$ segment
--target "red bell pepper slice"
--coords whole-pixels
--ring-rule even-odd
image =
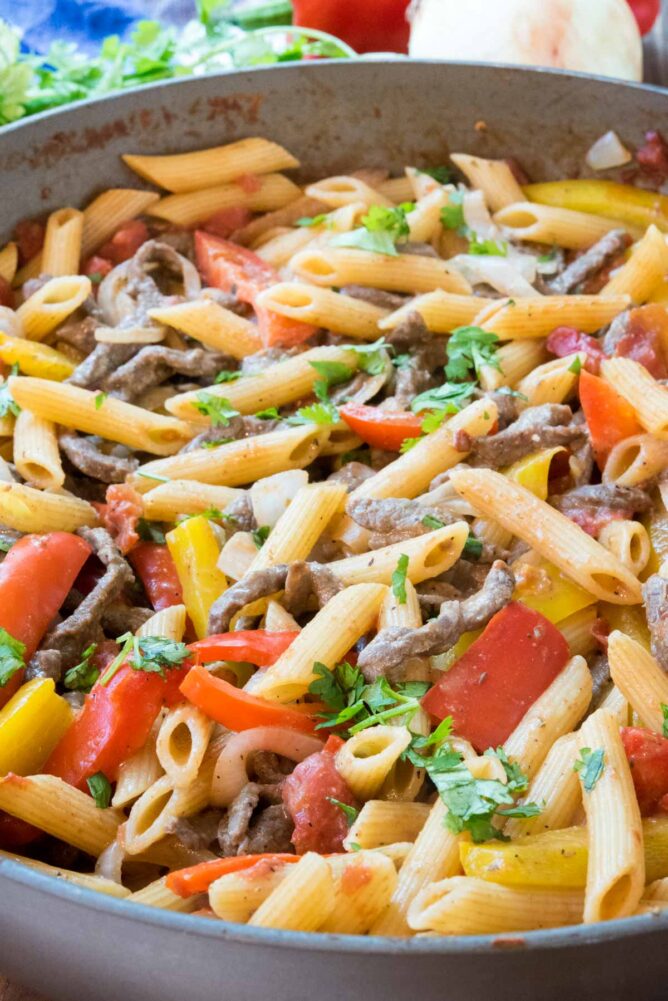
[[[538,697],[547,689],[564,667],[569,658],[568,644],[559,630],[542,615],[518,602],[512,602],[491,618],[482,634],[429,691],[422,700],[422,705],[437,722],[452,714],[455,733],[469,740],[479,752],[502,745]]]
[[[597,464],[602,469],[612,448],[619,442],[632,435],[640,433],[642,429],[630,404],[607,383],[601,378],[582,369],[579,380],[579,394],[582,407],[590,433]]]
[[[407,18],[408,0],[311,0],[293,0],[294,23],[328,32],[345,41],[358,52],[408,52],[409,24]]]
[[[162,705],[172,706],[182,699],[178,689],[190,666],[187,662],[183,667],[168,670],[166,680],[158,674],[135,670],[126,662],[106,685],[97,683],[86,698],[83,708],[52,753],[44,767],[45,773],[57,775],[72,785],[85,790],[87,778],[101,771],[111,782],[117,778],[119,766],[144,745]]]
[[[190,648],[194,655],[197,663],[210,663],[223,660],[246,662],[263,667],[273,664],[299,635],[298,631],[271,631],[258,629],[213,635],[190,644]]]
[[[212,719],[231,730],[237,732],[261,726],[279,726],[314,735],[317,722],[313,715],[321,710],[322,706],[315,704],[288,707],[262,699],[238,688],[222,679],[213,676],[200,664],[191,669],[180,687],[182,695]]]
[[[117,265],[131,258],[149,237],[148,229],[145,223],[136,219],[123,223],[115,233],[98,251],[99,256],[108,260]]]
[[[623,727],[620,732],[622,741],[628,760],[641,813],[645,816],[661,811],[668,812],[668,740],[653,731],[632,727]]]
[[[647,34],[652,28],[659,14],[661,6],[661,0],[627,0],[630,6],[638,24],[639,29],[642,35]],[[656,133],[647,133],[648,137]]]
[[[293,346],[306,340],[316,332],[316,327],[291,319],[257,306],[255,301],[261,291],[281,281],[280,275],[274,268],[253,252],[228,240],[224,240],[200,230],[195,233],[195,249],[197,266],[206,284],[235,294],[241,301],[251,304],[255,310],[258,322],[258,331],[265,347],[278,346]]]
[[[171,555],[167,546],[159,543],[141,542],[128,554],[129,561],[139,577],[153,608],[157,611],[183,602],[182,587]]]
[[[0,627],[4,628],[17,640],[24,644],[26,662],[33,655],[54,617],[60,608],[91,551],[89,544],[73,533],[55,532],[40,536],[29,534],[13,545],[0,566]],[[17,671],[0,690],[0,708],[4,705],[22,683],[23,671]]]
[[[373,447],[389,451],[399,451],[405,439],[421,436],[423,417],[407,411],[390,411],[362,404],[348,403],[340,408],[340,415],[348,426],[366,443]]]
[[[582,352],[586,354],[585,368],[594,375],[598,375],[601,362],[605,357],[605,353],[599,341],[593,337],[570,327],[562,326],[554,329],[547,338],[546,346],[548,351],[558,357],[564,357],[577,352]]]
[[[253,855],[228,857],[208,861],[170,873],[167,877],[166,884],[169,890],[179,896],[186,898],[202,893],[207,892],[212,883],[222,876],[250,869],[261,862],[272,864],[295,863],[299,861],[299,856],[287,853],[262,853]]]

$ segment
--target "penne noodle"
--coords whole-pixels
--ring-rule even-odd
[[[306,187],[305,194],[309,197],[317,200],[332,209],[340,208],[356,202],[361,202],[367,210],[372,205],[391,206],[393,201],[369,185],[362,178],[354,176],[336,176],[321,180]]]
[[[603,483],[615,483],[621,486],[638,486],[651,480],[668,466],[668,442],[656,438],[650,434],[629,436],[616,444],[610,451],[603,472]]]
[[[54,330],[57,326],[78,308],[91,293],[91,281],[85,276],[70,275],[65,277],[52,278],[31,295],[17,310],[17,317],[20,322],[22,335],[30,340],[41,340]]]
[[[593,333],[609,323],[629,306],[630,300],[626,293],[611,293],[607,295],[559,295],[524,298],[500,299],[482,308],[475,318],[474,323],[486,331],[495,334],[502,340],[534,338],[545,337],[558,326],[572,326],[585,333]]]
[[[166,220],[174,225],[185,227],[193,226],[228,208],[240,206],[256,212],[264,212],[279,209],[293,201],[300,196],[300,189],[289,179],[278,173],[267,173],[255,178],[252,185],[241,183],[225,183],[188,192],[169,195],[149,205],[146,210],[149,215]]]
[[[294,256],[290,263],[291,268],[298,277],[319,286],[342,286],[354,284],[400,292],[421,293],[432,292],[435,288],[466,295],[472,291],[469,283],[446,261],[426,256],[402,254],[392,257],[361,250],[332,248],[307,249]]]
[[[329,329],[337,333],[358,339],[373,341],[380,336],[379,324],[388,314],[387,310],[343,294],[309,284],[297,282],[283,282],[272,286],[261,293],[257,298],[258,305],[284,316]]]
[[[171,327],[199,341],[209,347],[229,355],[237,359],[241,359],[259,350],[261,345],[256,326],[211,299],[201,299],[150,309],[147,315],[156,322]]]
[[[83,213],[73,208],[64,208],[51,213],[48,219],[46,227],[41,266],[45,274],[55,277],[75,274],[79,271],[84,219]]]
[[[524,196],[521,188],[508,164],[503,160],[492,160],[460,153],[453,153],[450,158],[462,172],[473,187],[482,191],[487,204],[492,211],[498,211],[506,206],[523,200]]]
[[[378,321],[378,327],[382,330],[393,330],[412,313],[419,313],[428,329],[435,333],[448,333],[460,326],[471,324],[483,308],[491,306],[494,300],[471,295],[457,295],[439,289],[435,291],[416,296],[403,306]]]
[[[334,515],[343,505],[347,492],[344,484],[330,483],[318,483],[305,486],[299,490],[275,525],[268,538],[249,567],[249,573],[271,566],[306,559]]]
[[[10,242],[0,249],[0,278],[11,284],[15,275],[18,263],[18,249],[16,243]]]
[[[19,473],[29,485],[42,489],[58,490],[64,485],[65,477],[60,456],[55,426],[53,422],[37,416],[27,410],[22,410],[17,417],[14,433],[14,463]]]
[[[646,430],[661,440],[668,440],[668,390],[654,379],[643,365],[629,358],[613,358],[603,362],[601,368],[602,375],[613,387],[634,408],[639,421]]]
[[[539,803],[541,807],[540,813],[533,817],[508,819],[504,827],[504,834],[513,840],[530,835],[567,827],[572,823],[574,815],[581,804],[581,795],[580,786],[574,766],[578,753],[578,736],[574,733],[567,733],[555,740],[530,783],[526,793],[523,798],[525,802]]]
[[[346,585],[365,583],[376,583],[390,585],[400,557],[405,554],[408,558],[407,579],[415,584],[439,575],[450,569],[460,556],[469,534],[467,522],[461,521],[413,538],[365,553],[329,563],[329,569]]]
[[[634,303],[642,303],[647,301],[658,284],[664,277],[668,269],[668,247],[664,235],[655,225],[650,225],[645,234],[633,247],[629,259],[614,274],[601,291],[601,296],[610,297],[622,295],[628,295]]]
[[[351,845],[358,845],[362,848],[375,848],[393,844],[397,841],[414,842],[429,817],[430,809],[428,803],[410,802],[394,802],[370,799],[364,805],[350,828],[343,846],[348,850],[352,850]]]
[[[59,493],[39,490],[23,484],[0,481],[0,523],[19,532],[28,533],[42,533],[59,531],[74,532],[80,527],[98,525],[98,516],[94,507],[86,501],[66,492]]]
[[[494,215],[494,222],[503,228],[506,234],[512,239],[547,244],[577,250],[586,250],[613,229],[626,228],[624,224],[618,221],[591,214],[557,207],[522,201],[507,205]]]
[[[617,689],[638,715],[643,725],[661,734],[663,730],[664,722],[663,705],[668,705],[668,677],[648,650],[635,640],[616,629],[610,634],[608,650],[611,676]]]
[[[144,515],[148,520],[163,521],[175,521],[180,515],[195,515],[211,509],[222,512],[236,499],[243,496],[243,491],[229,487],[212,485],[199,482],[175,480],[171,482],[160,483],[148,491],[143,497]]]

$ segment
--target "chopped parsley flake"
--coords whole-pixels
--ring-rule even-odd
[[[5,628],[0,628],[0,687],[6,685],[16,672],[25,667],[24,658],[26,648],[25,644],[14,638]]]
[[[97,807],[101,809],[105,809],[109,807],[111,800],[112,793],[110,781],[102,772],[98,772],[87,779],[86,782],[90,793],[94,800]]]
[[[399,556],[396,568],[392,573],[391,584],[393,593],[396,599],[399,604],[405,604],[407,600],[406,589],[406,581],[409,563],[409,557],[405,553]]]
[[[585,747],[580,750],[580,758],[574,763],[574,771],[579,773],[584,788],[586,792],[591,792],[604,771],[605,766],[604,761],[604,749],[598,749],[594,751],[591,748]]]
[[[357,818],[359,811],[354,807],[342,802],[336,798],[327,796],[327,800],[341,810],[345,816],[349,827],[351,827]]]
[[[499,341],[497,335],[487,332],[476,326],[465,326],[454,329],[447,345],[448,361],[445,370],[447,378],[458,381],[467,379],[473,371],[478,378],[481,370],[485,366],[491,366],[499,370],[499,363],[496,357],[496,346]]]
[[[226,370],[222,370],[215,376],[214,384],[219,384],[236,381],[242,377],[242,373],[240,371]]]
[[[257,548],[261,549],[268,537],[271,530],[270,526],[266,525],[253,530],[252,535],[253,541]]]
[[[91,659],[97,648],[97,644],[93,643],[83,651],[81,662],[66,672],[64,679],[64,686],[69,689],[75,691],[89,692],[99,677],[99,670],[91,663]]]
[[[201,414],[210,417],[212,427],[223,426],[228,426],[232,418],[239,415],[239,411],[235,410],[226,398],[214,395],[205,391],[197,392],[197,398],[193,405]]]
[[[109,394],[106,392],[98,392],[95,397],[95,409],[98,410],[103,406]]]

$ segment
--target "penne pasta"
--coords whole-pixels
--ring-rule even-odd
[[[613,387],[634,408],[639,421],[646,430],[661,440],[668,440],[668,391],[653,378],[644,366],[629,358],[613,358],[603,362],[601,368],[603,376]]]
[[[380,336],[379,323],[389,315],[387,310],[328,289],[301,282],[282,282],[262,291],[256,300],[258,305],[280,315],[329,329],[333,331],[356,339],[373,341]]]
[[[506,234],[513,239],[523,240],[578,250],[586,250],[613,229],[625,228],[624,224],[616,220],[559,207],[538,204],[521,200],[521,201],[507,205],[494,215],[494,222],[503,228]]]
[[[188,192],[173,194],[151,203],[146,210],[151,215],[179,226],[193,226],[228,208],[241,206],[256,212],[272,211],[283,207],[300,196],[300,190],[292,181],[278,173],[267,173],[256,178],[251,185],[240,183],[225,183]]]
[[[149,317],[157,323],[172,327],[210,347],[240,360],[260,349],[260,340],[255,325],[220,305],[212,299],[205,298],[151,309],[148,312]]]
[[[471,292],[470,284],[451,266],[445,261],[427,256],[399,254],[395,258],[365,251],[350,249],[307,249],[294,256],[290,263],[291,268],[298,277],[319,286],[342,286],[354,284],[400,292],[415,293],[426,293],[437,289],[465,295]]]
[[[73,208],[64,208],[51,213],[47,222],[41,263],[44,273],[54,277],[72,275],[78,273],[81,253],[84,217],[83,213]]]

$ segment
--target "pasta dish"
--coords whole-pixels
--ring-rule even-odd
[[[255,927],[386,936],[496,934],[604,921],[668,908],[668,198],[657,191],[668,172],[668,147],[652,132],[626,175],[530,182],[516,162],[453,153],[450,164],[389,174],[377,168],[297,184],[298,160],[277,143],[255,137],[192,153],[123,156],[146,186],[105,190],[87,205],[20,222],[0,262],[0,856],[134,903]]]

